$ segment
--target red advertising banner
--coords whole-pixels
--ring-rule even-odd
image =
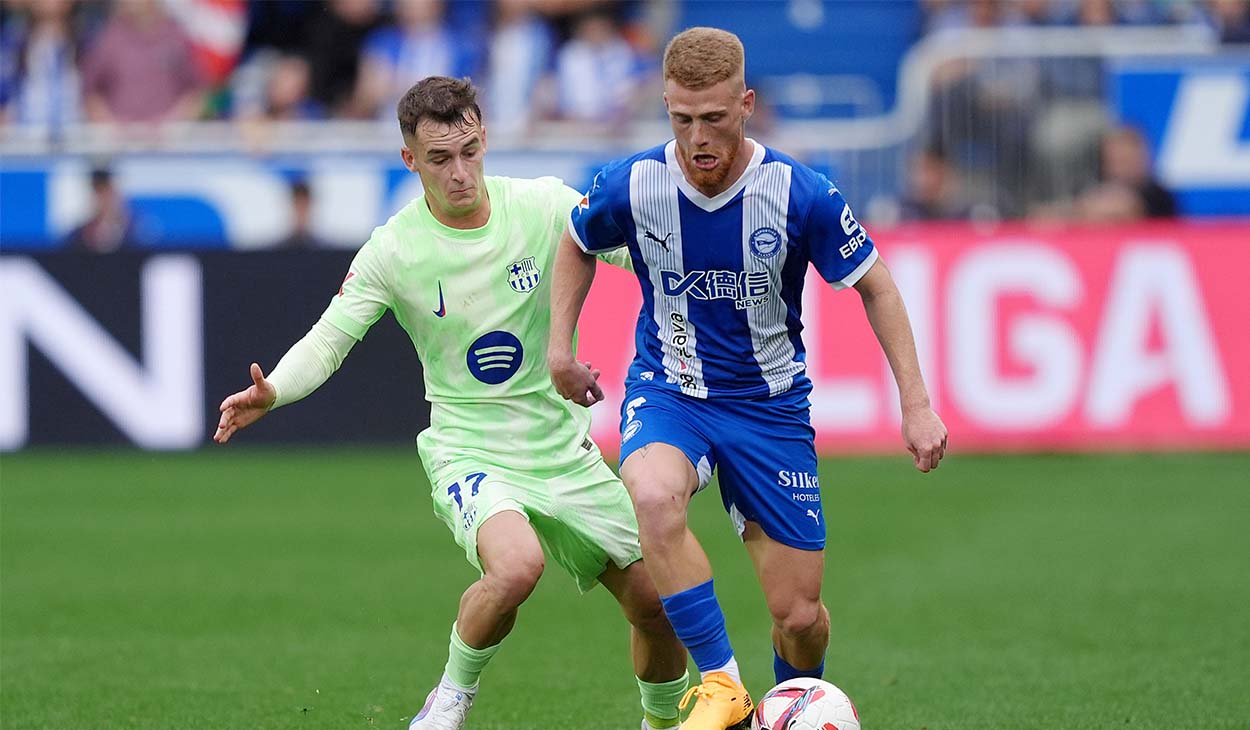
[[[964,225],[927,225],[874,232],[877,244],[907,303],[926,381],[935,406],[950,430],[952,449],[981,450],[1250,448],[1250,221],[1214,224],[1184,223],[1117,227],[1045,228],[1001,226],[988,231]],[[896,386],[854,291],[836,292],[811,271],[805,288],[803,318],[809,377],[813,380],[812,415],[819,450],[826,453],[902,450]],[[624,373],[634,353],[634,327],[639,309],[639,286],[629,274],[601,265],[580,325],[581,357],[601,368],[607,402],[595,405],[595,437],[605,451],[616,452]]]

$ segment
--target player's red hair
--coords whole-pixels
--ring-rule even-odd
[[[672,38],[665,50],[663,66],[664,79],[673,81],[683,88],[694,90],[701,90],[731,78],[744,78],[744,49],[740,39],[733,33],[721,29],[706,27],[693,27],[682,32]]]

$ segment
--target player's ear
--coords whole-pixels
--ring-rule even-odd
[[[752,116],[755,105],[755,93],[753,89],[747,89],[744,94],[742,102],[743,104],[743,122],[747,121]]]
[[[401,157],[406,168],[411,172],[417,173],[415,156],[407,145],[401,148]]]

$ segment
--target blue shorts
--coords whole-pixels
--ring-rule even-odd
[[[824,549],[825,531],[808,397],[809,388],[799,388],[767,399],[697,399],[652,383],[637,381],[628,383],[622,407],[621,463],[638,448],[651,443],[665,443],[683,451],[699,475],[699,488],[706,486],[714,469],[718,471],[722,501],[741,537],[746,521],[756,522],[770,539],[804,551]]]

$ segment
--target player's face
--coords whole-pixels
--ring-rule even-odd
[[[418,123],[415,136],[404,149],[403,157],[408,169],[420,176],[429,205],[437,212],[453,218],[465,217],[477,211],[482,204],[485,194],[483,163],[486,146],[485,131],[480,122],[468,115],[458,124],[446,124],[426,119]]]
[[[746,89],[742,78],[732,78],[703,89],[693,90],[680,86],[671,79],[666,81],[664,98],[676,142],[678,159],[688,180],[703,193],[712,196],[722,191],[743,172],[750,157],[744,127],[754,108],[754,91]]]

